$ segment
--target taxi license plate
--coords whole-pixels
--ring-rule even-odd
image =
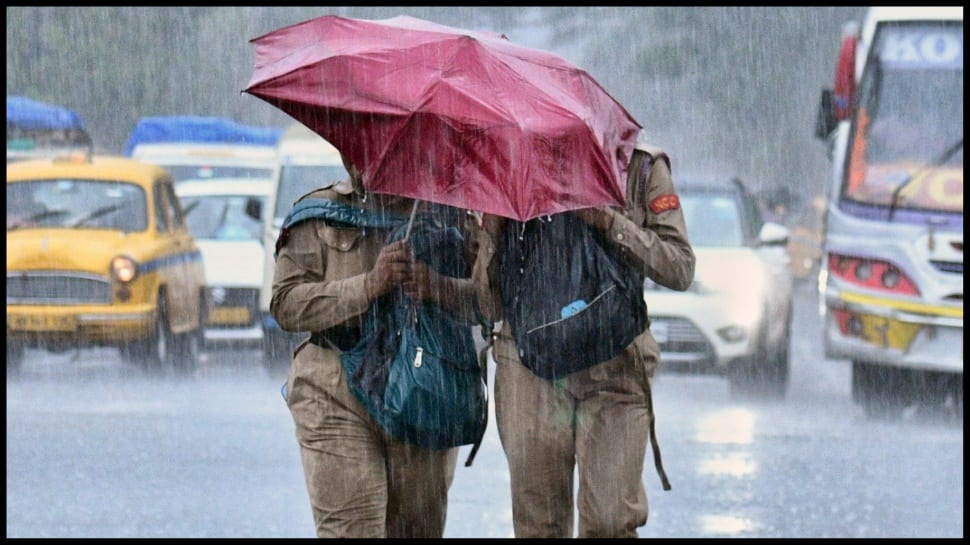
[[[657,343],[664,343],[668,341],[668,324],[665,322],[657,321],[653,321],[650,326],[650,330],[653,336]]]
[[[250,309],[245,307],[218,307],[211,310],[208,322],[213,325],[248,324],[251,319]]]
[[[43,332],[53,331],[60,332],[71,332],[76,330],[77,324],[74,316],[29,315],[10,315],[8,318],[8,327],[12,330],[20,331]]]

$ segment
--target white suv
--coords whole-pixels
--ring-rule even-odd
[[[786,246],[790,232],[782,225],[764,221],[758,203],[739,180],[705,180],[678,175],[676,185],[685,218],[689,240],[696,256],[695,279],[687,291],[677,292],[646,282],[644,294],[651,322],[650,328],[661,349],[660,370],[719,374],[727,377],[732,397],[784,398],[789,380],[789,348],[792,313],[793,278]]]

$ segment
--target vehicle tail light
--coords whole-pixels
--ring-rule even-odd
[[[920,296],[919,290],[906,274],[893,264],[886,261],[835,254],[829,254],[828,261],[831,274],[843,280],[866,288],[900,294]]]

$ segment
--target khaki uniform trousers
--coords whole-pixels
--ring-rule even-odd
[[[495,345],[495,408],[499,435],[509,465],[514,529],[516,538],[568,538],[573,536],[573,511],[574,471],[578,468],[577,506],[579,515],[578,537],[638,537],[637,528],[646,524],[648,513],[647,497],[642,475],[651,416],[646,392],[648,377],[644,364],[626,352],[610,360],[554,381],[537,377],[520,362],[512,342],[500,336]]]
[[[307,342],[297,348],[287,381],[287,403],[294,421],[316,530],[318,537],[383,538],[442,538],[445,527],[448,491],[454,476],[458,449],[430,450],[394,440],[386,435],[348,388],[338,353]]]

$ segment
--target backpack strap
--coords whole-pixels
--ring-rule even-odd
[[[654,457],[655,467],[660,478],[664,490],[669,491],[672,487],[663,467],[660,450],[656,435],[655,424],[656,417],[653,409],[652,390],[648,378],[646,384],[646,399],[651,418],[649,426],[650,440]]]
[[[488,422],[488,410],[489,404],[488,393],[487,352],[493,347],[495,337],[494,324],[489,321],[483,320],[481,326],[481,333],[487,344],[479,351],[478,360],[485,390],[485,409],[483,417],[483,422],[482,431],[470,451],[465,463],[465,467],[470,467],[479,449],[484,437]]]
[[[649,430],[649,437],[653,453],[655,468],[661,481],[664,490],[669,491],[672,487],[668,477],[663,467],[660,449],[657,438],[655,425],[656,417],[653,405],[651,382],[645,367],[643,355],[638,345],[635,341],[631,346],[634,352],[634,358],[637,365],[641,371],[641,375],[645,393],[645,400],[650,417]]]
[[[635,148],[628,170],[626,193],[627,199],[627,211],[631,219],[640,227],[644,227],[645,217],[643,202],[645,187],[650,175],[650,170],[657,159],[664,160],[670,170],[670,159],[662,149],[648,144],[638,143]]]

